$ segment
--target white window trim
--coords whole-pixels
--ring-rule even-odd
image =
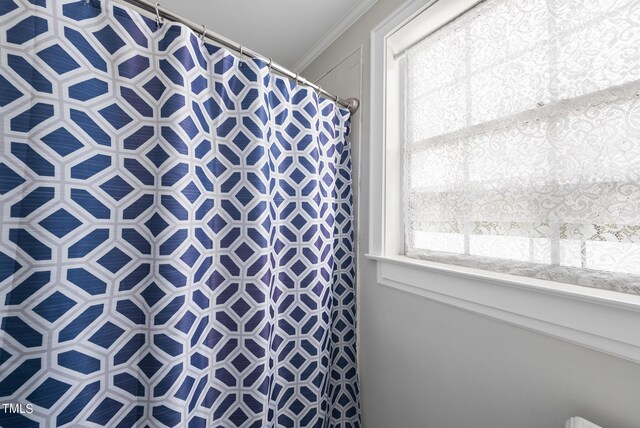
[[[640,363],[640,296],[592,288],[408,258],[403,255],[404,248],[400,192],[402,180],[401,171],[401,151],[397,136],[398,130],[390,116],[399,111],[392,98],[387,99],[386,93],[395,89],[386,85],[387,73],[394,73],[393,68],[387,68],[387,59],[396,53],[389,39],[394,34],[396,39],[405,37],[401,30],[405,24],[429,7],[429,12],[421,16],[419,30],[422,34],[409,34],[415,38],[428,34],[444,23],[443,19],[449,20],[476,4],[480,0],[409,0],[371,32],[371,57],[370,162],[369,253],[366,257],[377,262],[377,283],[472,312],[631,361]]]

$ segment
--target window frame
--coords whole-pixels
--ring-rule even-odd
[[[482,315],[634,362],[640,364],[640,337],[635,326],[640,325],[640,296],[599,289],[410,258],[404,255],[404,239],[402,188],[402,149],[400,108],[397,93],[399,83],[398,64],[393,58],[402,50],[426,36],[482,1],[480,0],[409,0],[371,31],[370,130],[370,168],[369,245],[366,257],[377,264],[377,280],[379,284]]]

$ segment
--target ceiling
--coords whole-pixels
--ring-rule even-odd
[[[369,8],[376,0],[160,0],[161,6],[195,22],[201,23],[214,32],[243,45],[261,54],[290,69],[303,68],[325,47]]]

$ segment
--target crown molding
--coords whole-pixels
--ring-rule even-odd
[[[294,72],[301,72],[309,65],[341,35],[363,15],[378,1],[376,0],[366,0],[359,3],[329,30],[325,36],[321,39],[297,62],[293,68]]]

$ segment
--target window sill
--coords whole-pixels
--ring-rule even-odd
[[[377,263],[377,279],[380,284],[495,319],[634,362],[640,363],[640,335],[637,330],[640,323],[640,296],[610,291],[505,274],[414,259],[404,256],[389,256],[365,255]]]

